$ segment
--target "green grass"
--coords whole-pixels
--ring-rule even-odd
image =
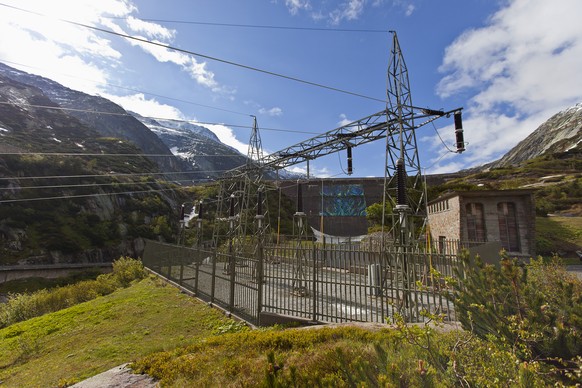
[[[158,281],[148,278],[128,288],[118,290],[109,295],[59,311],[12,325],[0,330],[0,379],[6,387],[56,386],[76,382],[126,362],[130,362],[153,352],[169,350],[208,336],[231,322],[218,311],[180,293],[173,287],[165,286]]]
[[[162,386],[258,386],[271,387],[294,386],[302,387],[321,386],[409,386],[446,387],[458,384],[458,374],[475,386],[487,386],[490,381],[512,381],[523,383],[522,369],[535,367],[520,363],[510,351],[494,343],[483,341],[460,331],[428,334],[423,327],[401,330],[387,329],[373,331],[354,327],[311,329],[265,329],[250,331],[243,325],[226,318],[221,312],[181,293],[151,276],[131,286],[69,308],[8,326],[0,331],[0,380],[5,387],[29,387],[66,386],[127,362],[138,372],[145,372],[159,379]],[[534,384],[508,386],[544,386],[541,374],[533,377]]]
[[[161,386],[233,386],[296,387],[329,386],[337,387],[398,386],[448,387],[466,383],[472,386],[490,386],[490,382],[514,382],[513,386],[537,387],[578,378],[560,374],[552,365],[530,359],[502,337],[479,337],[460,330],[442,334],[428,326],[405,325],[403,320],[397,320],[397,327],[372,330],[357,327],[323,328],[316,330],[270,328],[252,331],[245,325],[226,318],[221,312],[181,293],[175,288],[152,276],[146,277],[140,262],[127,258],[121,258],[113,264],[113,273],[99,276],[96,281],[82,281],[73,285],[33,294],[28,297],[42,305],[53,298],[82,300],[87,294],[94,299],[67,308],[23,321],[11,320],[0,332],[0,382],[6,387],[66,386],[127,362],[138,372],[144,372],[160,380]],[[20,316],[31,308],[30,304],[8,304],[9,310]],[[548,306],[554,300],[562,300],[551,292],[546,299],[533,298],[538,305]],[[553,269],[565,274],[563,267],[552,265],[538,277],[546,282]],[[92,286],[114,286],[106,296],[97,296]],[[573,308],[563,328],[579,321],[579,311]],[[580,367],[580,361],[572,359],[563,364],[573,369]],[[559,287],[570,302],[571,287]],[[431,320],[440,321],[439,317],[428,313]],[[568,306],[580,306],[573,298]],[[536,307],[535,311],[543,315],[544,311]],[[569,335],[577,338],[575,331]]]
[[[493,343],[480,340],[464,332],[432,333],[425,335],[424,328],[413,327],[407,334],[394,328],[375,331],[349,327],[312,329],[262,330],[212,337],[172,351],[156,353],[141,359],[132,365],[135,370],[147,373],[157,378],[163,387],[410,387],[442,387],[461,386],[460,376],[471,386],[501,386],[501,382],[514,381],[507,386],[545,387],[542,374],[531,377],[530,384],[525,384],[519,370],[531,368],[526,364],[522,365],[511,352]]]
[[[567,264],[579,264],[580,262],[574,251],[582,249],[582,217],[536,217],[536,237],[537,245],[536,249],[538,254],[544,256],[550,256],[554,253],[559,253]]]

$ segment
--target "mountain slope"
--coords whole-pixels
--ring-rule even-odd
[[[146,154],[163,155],[152,158],[159,167],[162,172],[170,172],[189,171],[188,165],[175,157],[158,137],[121,107],[102,97],[88,95],[82,92],[67,88],[49,79],[21,71],[0,63],[0,75],[17,82],[35,87],[42,91],[45,97],[52,102],[47,105],[65,108],[68,116],[74,117],[86,126],[94,129],[102,137],[112,137],[131,141]]]
[[[103,137],[100,132],[64,111],[39,88],[16,81],[0,74],[0,264],[40,264],[111,261],[122,255],[140,256],[144,237],[173,240],[173,222],[177,222],[177,204],[187,200],[183,195],[165,182],[154,179],[160,172],[158,165],[143,155],[143,151],[132,142],[112,137]]]
[[[527,160],[532,159],[545,154],[552,154],[578,150],[578,152],[582,150],[582,103],[578,104],[554,115],[540,126],[526,138],[508,152],[499,160],[489,165],[492,167],[500,167],[519,164]]]
[[[132,112],[135,117],[157,135],[174,154],[188,163],[194,172],[193,177],[200,180],[216,178],[222,175],[225,171],[233,169],[246,163],[247,158],[232,147],[223,144],[213,132],[202,126],[179,120],[167,120],[147,118]]]

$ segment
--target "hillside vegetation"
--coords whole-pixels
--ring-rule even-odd
[[[468,173],[464,177],[451,180],[447,183],[429,188],[429,200],[437,197],[441,193],[449,190],[526,189],[535,189],[536,213],[540,216],[557,213],[564,215],[582,216],[582,153],[574,151],[564,153],[541,156],[524,162],[520,165],[494,168],[483,171]]]
[[[466,305],[463,329],[438,330],[440,319],[438,315],[427,315],[437,325],[407,326],[396,316],[396,326],[371,329],[349,326],[312,329],[293,329],[271,328],[250,331],[246,326],[228,319],[220,312],[151,277],[102,297],[0,329],[0,380],[7,387],[34,386],[66,386],[131,360],[134,370],[147,373],[160,380],[161,386],[262,386],[266,387],[359,386],[419,386],[430,387],[507,385],[513,387],[569,386],[582,378],[582,361],[579,346],[582,340],[578,329],[581,321],[582,285],[559,266],[534,263],[531,267],[531,276],[509,259],[501,268],[478,265],[468,272],[471,280],[467,293],[456,287],[463,297],[459,307]],[[484,282],[490,286],[489,294],[474,293],[475,287]],[[531,302],[524,303],[523,294],[536,293]],[[489,305],[489,300],[505,299],[506,303]],[[548,277],[561,287],[548,287]],[[446,286],[452,280],[443,278]]]
[[[222,330],[226,332],[233,323],[219,312],[180,293],[173,288],[150,277],[130,287],[120,289],[111,294],[62,310],[8,326],[0,331],[0,379],[6,387],[63,386],[79,381],[119,365],[158,351],[170,350],[179,345],[187,345],[200,338],[204,338]]]

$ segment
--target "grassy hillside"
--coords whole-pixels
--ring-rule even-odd
[[[180,293],[174,288],[149,278],[129,288],[119,290],[110,295],[63,310],[9,326],[0,330],[0,379],[6,387],[36,386],[43,387],[69,384],[102,372],[120,364],[137,359],[153,352],[173,349],[177,346],[191,344],[197,339],[206,337],[217,331],[228,329],[232,323],[219,312]]]
[[[566,263],[576,264],[580,263],[579,258],[573,253],[577,250],[582,249],[582,217],[536,217],[536,223],[537,243],[536,250],[538,254],[545,256],[550,256],[555,253],[566,259]]]
[[[300,387],[323,386],[411,386],[444,387],[466,384],[488,386],[493,381],[513,382],[513,386],[541,387],[553,379],[540,371],[537,363],[522,363],[509,348],[498,342],[483,341],[462,331],[438,332],[422,326],[370,329],[359,327],[329,327],[309,330],[272,328],[250,331],[242,325],[224,317],[219,311],[182,294],[176,289],[150,277],[130,287],[73,307],[9,326],[0,330],[0,380],[5,387],[66,386],[126,362],[134,361],[133,368],[158,378],[163,386],[260,386],[269,387],[292,386]]]
[[[527,188],[535,190],[536,208],[537,215],[544,216],[551,212],[566,215],[582,216],[582,158],[579,153],[573,151],[564,153],[543,156],[529,160],[517,166],[510,166],[490,169],[483,171],[468,174],[461,178],[453,179],[444,184],[435,186],[429,188],[429,201],[435,198],[440,194],[449,190],[463,190],[510,189]]]

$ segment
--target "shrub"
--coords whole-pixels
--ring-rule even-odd
[[[147,277],[148,273],[145,269],[141,261],[127,257],[120,257],[119,259],[113,262],[113,270],[112,275],[115,280],[123,287],[127,287],[132,281],[136,280],[140,280]]]
[[[555,261],[549,264],[544,264],[541,259],[533,260],[531,264],[524,265],[502,254],[500,266],[484,264],[478,257],[471,261],[467,254],[464,258],[464,281],[456,286],[456,297],[455,304],[458,316],[464,328],[472,332],[483,340],[492,340],[501,346],[508,347],[519,360],[526,362],[543,362],[542,367],[548,371],[562,377],[573,370],[579,369],[582,341],[582,283],[576,278],[566,272],[562,265]]]
[[[7,303],[0,305],[0,328],[41,315],[56,311],[112,293],[115,289],[129,286],[133,281],[142,279],[147,276],[147,272],[140,261],[126,257],[122,257],[113,263],[113,273],[98,276],[96,280],[86,280],[62,287],[58,287],[51,290],[44,289],[28,294],[9,294]]]

